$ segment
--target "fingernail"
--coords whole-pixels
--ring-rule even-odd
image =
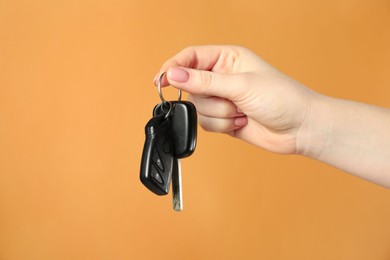
[[[246,116],[242,117],[238,117],[234,119],[234,125],[237,127],[242,127],[246,125],[248,121]]]
[[[184,83],[188,81],[189,77],[189,73],[187,71],[180,68],[171,68],[168,70],[167,77],[172,80],[180,83]]]
[[[156,74],[153,81],[154,85],[157,85],[157,80],[159,76],[159,74]]]

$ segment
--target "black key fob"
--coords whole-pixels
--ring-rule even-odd
[[[159,114],[150,119],[145,128],[146,139],[144,145],[142,156],[140,174],[140,180],[148,189],[158,195],[168,195],[171,180],[173,163],[174,158],[173,151],[173,144],[170,131],[171,125],[170,118],[165,116],[167,114]]]
[[[174,156],[177,158],[184,158],[190,156],[194,151],[196,147],[197,137],[197,115],[196,108],[192,102],[186,101],[169,101],[172,105],[172,109],[170,117],[171,123],[171,131],[174,149]],[[154,109],[153,114],[158,115],[165,114],[163,106],[157,105]]]

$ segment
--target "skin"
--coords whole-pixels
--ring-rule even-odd
[[[324,96],[310,89],[280,72],[249,50],[238,46],[196,46],[186,48],[165,62],[156,76],[154,84],[163,72],[168,72],[162,82],[162,86],[171,85],[189,93],[189,100],[193,102],[198,109],[200,126],[208,131],[225,133],[272,152],[284,154],[298,154],[324,162],[347,172],[383,186],[390,187],[390,109]]]

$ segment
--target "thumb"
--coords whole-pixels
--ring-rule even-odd
[[[210,96],[216,96],[235,101],[247,90],[248,84],[246,84],[243,74],[224,74],[203,70],[199,70],[180,67],[173,67],[168,69],[167,74],[168,83],[177,88],[192,94]]]

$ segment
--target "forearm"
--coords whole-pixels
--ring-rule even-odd
[[[319,95],[314,95],[313,101],[311,107],[311,112],[298,134],[297,141],[297,149],[300,154],[319,160],[345,171],[360,177],[384,186],[390,187],[390,109],[383,108],[355,102],[332,98]]]

